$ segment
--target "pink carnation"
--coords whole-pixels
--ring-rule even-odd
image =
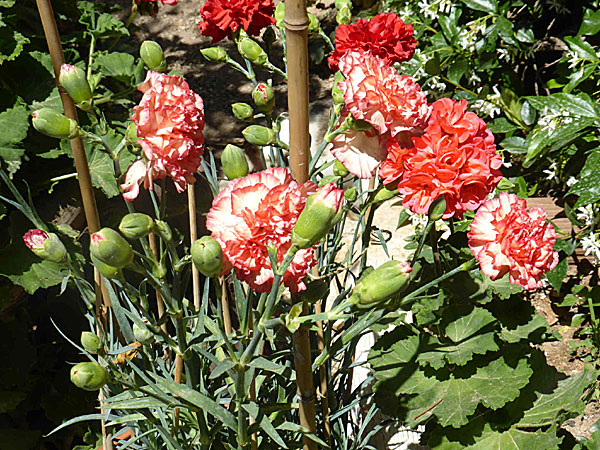
[[[450,99],[437,100],[433,105],[430,121],[423,135],[418,137],[412,137],[412,146],[390,145],[387,159],[383,162],[380,174],[384,179],[385,185],[399,181],[397,190],[404,195],[403,204],[414,212],[420,214],[427,214],[431,203],[441,196],[445,196],[447,208],[443,218],[456,217],[461,218],[466,210],[476,210],[493,190],[502,177],[500,170],[502,160],[496,151],[493,134],[487,129],[484,121],[471,112],[466,112],[467,103],[463,100],[458,103]]]
[[[278,250],[277,259],[280,264],[291,246],[291,232],[305,205],[306,197],[317,189],[311,181],[300,186],[293,180],[290,170],[282,168],[271,168],[230,182],[227,186],[214,200],[207,217],[206,225],[223,249],[225,255],[233,266],[238,278],[246,282],[257,292],[270,292],[274,277],[266,246],[272,242]],[[298,251],[283,279],[285,284],[294,293],[305,289],[304,278],[315,262],[313,248]]]
[[[555,231],[550,223],[546,221],[547,215],[542,208],[534,207],[527,211],[526,201],[513,194],[500,193],[499,197],[486,201],[477,212],[471,225],[471,230],[468,234],[468,245],[479,262],[483,273],[493,280],[501,278],[508,273],[510,282],[519,285],[525,289],[541,288],[543,275],[554,268],[558,262],[558,253],[552,249],[557,238]]]
[[[346,79],[338,84],[344,94],[346,106],[355,118],[368,122],[381,134],[389,133],[393,137],[402,132],[425,127],[430,111],[426,96],[412,77],[398,74],[394,68],[387,65],[384,60],[374,56],[369,52],[348,51],[340,58],[339,67]]]
[[[387,152],[385,145],[380,144],[381,138],[377,135],[376,130],[372,129],[364,132],[351,130],[336,136],[332,141],[329,147],[331,154],[342,163],[342,164],[349,172],[358,177],[364,179],[372,178],[379,164],[385,159]]]
[[[138,141],[144,152],[144,158],[136,161],[130,167],[125,177],[125,182],[121,187],[124,191],[124,198],[129,201],[137,197],[139,190],[139,185],[143,180],[145,188],[152,188],[152,180],[160,179],[171,176],[179,193],[185,190],[187,185],[195,182],[194,176],[200,165],[203,152],[204,137],[202,132],[204,127],[204,108],[202,99],[190,89],[188,84],[180,77],[167,75],[150,71],[139,90],[144,93],[140,105],[135,107],[132,120],[137,126]]]

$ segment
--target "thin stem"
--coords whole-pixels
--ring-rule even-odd
[[[419,257],[423,248],[426,239],[431,229],[434,224],[434,222],[429,221],[429,218],[427,224],[419,241],[419,243],[411,261],[411,266],[414,266],[415,263]]]

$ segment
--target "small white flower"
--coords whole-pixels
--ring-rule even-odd
[[[557,178],[557,174],[556,172],[557,166],[555,162],[553,162],[549,167],[548,169],[542,171],[548,176],[546,176],[546,180],[552,180]]]
[[[428,85],[429,88],[435,91],[443,91],[446,89],[446,85],[438,76],[434,76],[430,78]]]
[[[561,14],[566,14],[570,13],[570,11],[565,5],[565,4],[564,0],[549,0],[549,9],[554,10],[556,13]]]
[[[580,242],[583,250],[584,250],[586,256],[592,254],[596,263],[600,262],[600,243],[597,239],[596,235],[593,233],[589,235],[582,238]]]
[[[578,221],[584,222],[586,226],[592,225],[595,219],[595,215],[594,210],[592,204],[587,206],[578,208],[576,212],[576,217]]]
[[[502,165],[507,168],[510,168],[514,165],[511,162],[507,161],[503,161],[503,164]]]
[[[578,182],[577,178],[573,177],[570,177],[567,181],[566,183],[568,187],[571,187]]]
[[[497,51],[499,60],[504,60],[508,62],[512,61],[511,60],[511,56],[508,50],[503,48],[498,48]]]

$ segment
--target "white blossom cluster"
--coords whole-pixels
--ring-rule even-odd
[[[481,116],[488,116],[493,119],[495,116],[500,114],[501,110],[497,105],[497,104],[501,97],[500,93],[496,86],[493,86],[493,94],[488,94],[485,99],[477,99],[471,103],[471,107]],[[478,94],[483,89],[482,87],[478,89]]]
[[[406,212],[408,213],[411,224],[416,232],[422,232],[426,226],[428,221],[427,215],[413,213],[410,209],[406,208]],[[439,238],[445,240],[451,235],[451,231],[449,226],[446,221],[440,220],[435,222],[436,226],[436,231],[440,233]]]
[[[433,20],[437,20],[441,14],[442,15],[449,14],[454,7],[453,1],[449,0],[420,0],[417,5],[418,10],[420,10],[425,16],[430,18]]]
[[[580,242],[583,250],[584,250],[586,256],[592,254],[596,263],[600,263],[600,241],[595,233],[592,233],[582,238]]]
[[[593,225],[598,218],[596,213],[595,213],[593,205],[589,205],[587,206],[578,208],[576,212],[576,218],[587,226]]]
[[[538,124],[543,130],[552,132],[556,130],[559,126],[563,126],[572,123],[575,117],[572,116],[570,112],[564,111],[561,113],[550,113],[546,107],[541,113],[540,119],[538,120]]]

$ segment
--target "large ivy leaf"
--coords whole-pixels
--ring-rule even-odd
[[[110,76],[126,83],[131,82],[135,75],[135,58],[131,55],[127,53],[114,52],[100,55],[96,58],[95,63],[100,72],[104,75]]]
[[[597,119],[600,114],[600,108],[588,95],[583,93],[576,95],[564,93],[557,93],[549,96],[532,96],[526,97],[530,104],[539,111],[548,114],[562,114],[566,112],[571,116],[593,118]]]
[[[0,113],[0,156],[7,165],[9,173],[13,174],[17,171],[21,163],[21,158],[24,153],[24,149],[19,145],[26,136],[29,128],[29,115],[25,106],[20,105]]]
[[[491,13],[497,13],[497,2],[493,0],[462,0],[462,3],[469,8],[480,11]]]
[[[590,154],[585,164],[578,181],[570,190],[568,194],[574,194],[580,196],[573,208],[574,209],[594,203],[600,200],[600,178],[598,175],[600,168],[600,150],[596,150]]]
[[[446,334],[453,342],[457,343],[471,336],[484,327],[495,320],[493,315],[486,309],[475,307],[468,315],[460,317],[460,318],[448,324],[446,328]]]
[[[29,39],[19,32],[8,27],[2,27],[0,30],[0,65],[6,61],[14,61],[22,52],[25,45],[30,43]]]
[[[543,334],[549,330],[549,326],[545,318],[537,313],[530,302],[524,300],[520,297],[514,297],[508,300],[497,301],[489,306],[500,323],[501,330],[498,335],[501,339],[509,343],[516,343],[522,340],[527,340],[531,343],[541,343]]]
[[[124,23],[116,17],[112,16],[113,15],[106,13],[102,13],[96,20],[96,26],[92,33],[97,37],[118,37],[127,36],[130,34]]]
[[[540,431],[535,433],[522,431],[512,428],[505,432],[493,430],[490,425],[486,425],[484,429],[484,434],[483,438],[472,445],[465,447],[465,450],[539,450],[558,450],[562,438],[558,438],[554,432]]]
[[[582,400],[585,394],[591,385],[597,378],[597,372],[587,366],[582,373],[571,376],[558,382],[557,386],[551,393],[537,393],[537,397],[532,407],[526,411],[524,415],[517,425],[522,428],[528,428],[549,425],[556,422],[561,415],[568,413],[572,417],[582,413],[585,407],[585,403]]]

